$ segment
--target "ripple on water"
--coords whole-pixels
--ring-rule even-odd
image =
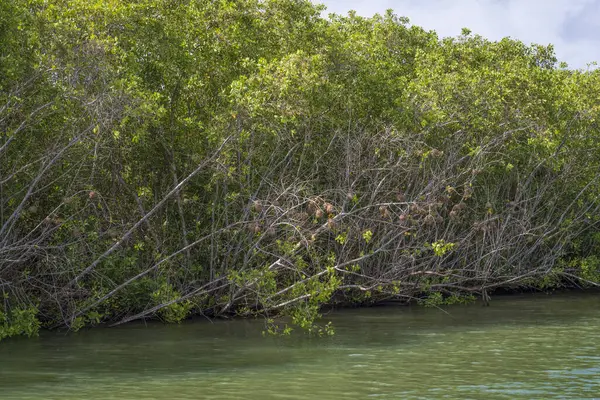
[[[310,338],[298,335],[287,338],[262,338],[263,324],[244,321],[220,324],[193,323],[170,328],[152,324],[148,329],[129,327],[117,330],[92,330],[67,337],[45,333],[39,340],[0,342],[0,399],[94,400],[99,399],[268,399],[360,399],[369,397],[395,399],[480,399],[591,398],[600,394],[600,316],[599,297],[569,297],[569,301],[546,297],[529,299],[500,299],[491,307],[450,307],[444,313],[431,309],[418,308],[353,310],[330,315],[337,330],[334,338]]]

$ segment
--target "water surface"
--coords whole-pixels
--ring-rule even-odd
[[[179,325],[139,324],[109,329],[98,328],[74,333],[43,332],[39,338],[0,341],[0,399],[137,399],[366,399],[600,399],[600,295],[560,294],[495,298],[490,308],[477,305],[448,307],[443,310],[418,307],[382,307],[339,311],[326,316],[335,326],[336,336],[312,339],[301,334],[283,338],[263,337],[264,322],[243,320],[210,322],[199,320]]]

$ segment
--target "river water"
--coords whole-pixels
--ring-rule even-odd
[[[197,320],[179,325],[137,324],[108,329],[98,328],[74,333],[42,332],[39,338],[0,341],[0,399],[135,399],[480,399],[600,399],[600,294],[496,297],[489,308],[477,304],[440,309],[419,307],[380,307],[338,311],[324,317],[334,323],[336,334],[332,337],[308,337],[300,333],[287,337],[263,337],[264,322],[247,320],[221,321]]]

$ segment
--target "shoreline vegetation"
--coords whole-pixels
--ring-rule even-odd
[[[367,19],[354,14],[322,16],[324,8],[302,0],[229,1],[115,0],[0,0],[0,338],[36,334],[41,327],[73,329],[147,319],[176,323],[193,316],[265,317],[270,332],[288,334],[294,329],[317,334],[333,333],[332,326],[319,321],[322,307],[416,301],[429,306],[486,300],[492,292],[598,287],[600,278],[600,71],[573,70],[556,59],[552,46],[526,45],[516,39],[489,41],[465,29],[456,38],[441,38],[390,12]]]

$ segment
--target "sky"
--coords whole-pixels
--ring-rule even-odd
[[[558,60],[567,62],[570,68],[587,69],[587,64],[593,61],[600,61],[600,0],[312,0],[327,5],[326,14],[330,12],[345,14],[350,10],[354,10],[361,16],[371,16],[376,13],[382,14],[391,7],[397,15],[408,17],[411,23],[437,32],[440,37],[460,35],[462,27],[468,28],[474,33],[492,40],[498,40],[508,36],[526,43],[553,44]]]

